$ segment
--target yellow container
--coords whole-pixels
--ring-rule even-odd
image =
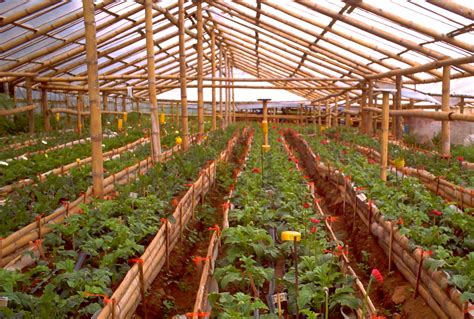
[[[263,133],[267,134],[268,132],[268,122],[264,120],[263,122],[262,120],[262,127]]]
[[[56,113],[56,121],[59,122],[60,118],[60,113]]]
[[[126,122],[127,122],[128,116],[127,112],[124,112],[123,115],[123,121]]]
[[[123,126],[123,121],[122,119],[118,119],[117,127],[119,131],[122,130]]]
[[[270,145],[262,145],[262,148],[263,152],[267,153],[270,149]]]
[[[295,241],[300,242],[301,240],[301,233],[294,231],[283,231],[281,234],[281,240],[284,241]]]
[[[160,124],[165,124],[166,122],[165,114],[163,113],[161,113],[160,116]]]

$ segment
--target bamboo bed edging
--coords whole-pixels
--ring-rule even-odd
[[[472,307],[472,303],[467,303],[467,307],[460,299],[461,293],[456,288],[449,284],[446,275],[443,271],[431,271],[424,266],[421,270],[420,283],[420,287],[431,293],[427,295],[419,291],[428,303],[436,302],[438,307],[431,309],[434,311],[442,309],[443,313],[437,315],[441,317],[446,316],[450,318],[464,318],[463,310],[467,308]],[[318,174],[325,177],[333,183],[346,190],[346,200],[358,208],[356,211],[358,215],[367,227],[369,226],[369,221],[367,217],[369,214],[369,209],[367,199],[362,193],[358,194],[353,184],[344,184],[346,176],[341,172],[330,168],[320,161],[318,161],[316,156],[306,141],[298,137],[300,141],[304,146],[306,151],[314,161],[314,165]],[[405,260],[413,259],[419,264],[421,255],[419,248],[412,251],[409,246],[410,242],[408,238],[400,234],[396,226],[394,230],[393,240],[394,246],[399,245],[403,251],[403,264],[406,269],[410,269],[411,275],[416,277],[416,272],[408,265],[406,265]],[[381,227],[386,231],[390,231],[390,222],[385,221],[385,219],[374,204],[371,204],[373,222]],[[467,313],[468,318],[474,318],[473,313]],[[378,234],[372,232],[373,227],[370,227],[371,232],[379,239]],[[391,253],[384,250],[387,255]],[[409,278],[406,279],[410,282]],[[436,293],[432,295],[432,292]]]
[[[205,166],[197,179],[180,200],[173,214],[176,223],[171,224],[167,221],[162,225],[152,241],[148,246],[140,259],[143,260],[144,280],[145,290],[149,287],[158,274],[165,263],[166,251],[171,251],[179,240],[187,223],[192,216],[195,208],[194,201],[204,196],[211,189],[217,175],[217,164],[228,159],[235,145],[239,135],[236,134],[228,141],[225,149],[219,154],[215,160]],[[109,303],[104,306],[98,316],[97,319],[112,318],[130,318],[133,314],[141,299],[138,264],[133,265],[111,297],[114,303]],[[169,242],[168,249],[166,246],[166,235],[163,235],[168,227],[168,236]]]
[[[4,267],[22,253],[22,249],[31,241],[39,238],[38,222],[35,221],[15,232],[3,239],[0,239],[0,267]],[[61,223],[67,216],[81,212],[79,205],[83,203],[90,203],[92,195],[92,187],[89,187],[85,193],[79,195],[77,199],[65,206],[61,206],[52,213],[40,219],[41,229],[41,234],[44,235],[52,231],[48,224]],[[145,159],[118,172],[104,179],[104,188],[105,194],[111,193],[114,189],[114,184],[130,180],[130,175],[137,176],[145,172],[154,165],[150,155]],[[160,154],[160,162],[166,161],[175,153],[180,150],[180,146],[176,145],[174,147]],[[197,141],[194,136],[192,141]]]
[[[73,162],[40,174],[37,176],[40,181],[46,180],[47,176],[51,174],[56,175],[60,175],[66,173],[72,169],[79,166],[90,163],[92,161],[92,157],[89,157]],[[109,158],[109,159],[115,156],[131,150],[140,145],[144,144],[148,142],[149,138],[140,138],[137,140],[115,149],[113,149],[102,154],[104,159]],[[14,191],[15,189],[34,184],[36,180],[29,178],[24,179],[2,187],[0,187],[0,196],[4,196]]]
[[[84,138],[86,139],[81,139],[72,141],[51,147],[43,150],[39,150],[25,153],[6,160],[5,161],[17,160],[25,156],[29,156],[37,154],[44,154],[53,151],[61,149],[80,144],[84,144],[90,140],[90,138]]]
[[[203,269],[201,275],[201,277],[194,305],[193,314],[193,319],[199,319],[198,314],[209,312],[212,310],[208,303],[207,298],[212,286],[212,283],[215,281],[212,277],[215,267],[215,263],[217,259],[220,245],[220,234],[214,232],[210,240]],[[233,208],[230,200],[235,190],[231,189],[227,196],[227,199],[225,203],[225,208],[223,212],[222,229],[229,228],[228,215],[229,210]],[[247,141],[243,165],[239,169],[234,179],[234,184],[235,184],[246,165],[253,142],[253,131]]]
[[[474,189],[462,187],[446,180],[444,177],[437,176],[430,172],[423,169],[419,169],[406,166],[395,170],[405,175],[418,178],[426,187],[437,195],[442,197],[448,201],[457,202],[461,210],[465,207],[474,207]],[[354,146],[357,151],[367,156],[376,158],[378,161],[380,158],[380,153],[376,150],[356,144]],[[392,171],[395,171],[394,162],[390,159],[389,161]]]
[[[32,111],[38,107],[35,105],[26,105],[28,106],[19,107],[11,109],[0,109],[0,116],[4,116],[13,115],[19,113]]]

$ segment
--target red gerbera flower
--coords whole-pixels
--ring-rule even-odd
[[[380,283],[383,283],[383,277],[379,270],[375,268],[374,268],[371,273],[371,275],[374,279]]]
[[[317,229],[316,225],[315,227],[314,225],[310,230],[310,231],[312,234],[316,233]]]
[[[282,142],[281,138],[277,138],[277,142],[281,142],[280,143]]]
[[[442,216],[443,214],[442,212],[434,209],[431,211],[432,216],[433,215],[438,216]]]
[[[311,205],[309,203],[305,202],[303,205],[304,208],[310,208]]]
[[[310,218],[311,223],[317,224],[321,222],[319,219],[315,218]]]
[[[465,159],[461,156],[458,156],[457,159],[459,162],[463,162],[464,160]]]
[[[258,168],[256,167],[252,169],[252,173],[261,173],[261,170]]]

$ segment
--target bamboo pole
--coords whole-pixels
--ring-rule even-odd
[[[204,133],[204,113],[203,90],[203,31],[202,8],[202,0],[196,0],[196,9],[197,31],[197,50],[198,64],[197,68],[198,76],[198,83],[197,92],[198,102],[197,106],[198,124],[198,139],[201,139]]]
[[[390,115],[397,115],[401,116],[412,117],[427,118],[440,121],[459,121],[474,122],[474,114],[461,114],[450,111],[449,112],[441,111],[436,112],[430,111],[426,111],[414,109],[410,110],[390,110]],[[382,113],[382,110],[374,107],[375,108],[366,109],[377,113]]]
[[[61,0],[51,0],[49,1],[43,2],[33,3],[33,6],[28,7],[18,11],[11,15],[7,17],[3,17],[0,21],[0,26],[2,27],[8,24],[15,22],[17,22],[22,19],[28,16],[28,15],[32,15],[39,11],[40,11],[59,2]]]
[[[44,122],[44,130],[48,132],[51,131],[50,116],[48,110],[48,98],[46,89],[42,89],[41,92],[42,94],[41,109]]]
[[[334,126],[336,126],[336,128],[339,124],[339,121],[338,116],[339,118],[338,101],[339,99],[336,95],[335,100],[335,105],[334,114],[335,114],[333,122]]]
[[[235,122],[236,120],[236,116],[235,99],[235,87],[232,87],[231,90],[231,94],[232,112],[232,122]],[[233,76],[233,67],[234,66],[230,65],[230,69],[231,79]]]
[[[84,95],[80,94],[77,96],[76,109],[77,113],[76,118],[76,125],[77,131],[79,135],[82,135],[82,127],[83,127],[81,114],[83,107],[83,96]]]
[[[365,85],[364,83],[364,88],[362,89],[362,93],[360,99],[360,106],[361,116],[361,120],[359,123],[359,129],[361,133],[367,133],[366,123],[367,121],[366,105],[367,99],[367,88],[366,90]]]
[[[350,99],[349,94],[350,93],[346,92],[346,102],[345,109],[346,111],[350,111]],[[350,114],[351,113],[347,112],[345,114],[345,125],[346,127],[350,127]]]
[[[155,74],[154,45],[153,36],[153,25],[152,0],[145,0],[146,43],[147,51],[148,88],[150,104],[151,120],[152,129],[151,130],[151,141],[153,153],[153,162],[158,162],[161,155],[160,126],[158,119],[157,102],[157,98]]]
[[[122,112],[126,112],[127,110],[127,106],[126,95],[123,95],[122,98]]]
[[[331,126],[331,112],[329,100],[326,100],[326,111],[325,109],[326,117],[326,123],[325,123],[327,128],[330,128]]]
[[[104,190],[103,187],[103,166],[102,143],[102,132],[101,115],[99,101],[100,97],[98,76],[96,32],[93,0],[83,0],[84,20],[86,39],[86,54],[88,75],[89,95],[90,113],[91,111],[90,122],[92,153],[92,164],[93,192],[95,197],[102,198]]]
[[[32,88],[32,79],[30,78],[26,78],[25,86],[26,88],[27,105],[33,105],[34,103],[32,93],[33,95]],[[28,111],[28,117],[29,133],[32,134],[35,132],[34,109]]]
[[[11,109],[0,110],[0,116],[6,116],[24,112],[30,112],[30,111],[35,109],[37,107],[34,105],[26,105],[28,106],[19,107]]]
[[[373,121],[373,116],[372,112],[366,112],[366,133],[373,136],[374,132]],[[373,107],[374,98],[373,91],[373,82],[369,80],[368,82],[367,95],[367,99],[368,103],[367,103],[369,107]]]
[[[178,21],[179,23],[179,54],[180,76],[181,103],[181,111],[182,133],[182,146],[183,150],[187,150],[189,146],[189,137],[188,120],[187,97],[186,87],[187,83],[186,78],[186,68],[185,45],[185,40],[184,33],[185,35],[184,25],[185,21],[184,0],[178,0],[179,8],[179,17]]]
[[[212,130],[216,130],[217,126],[216,109],[216,83],[215,79],[216,75],[215,46],[216,46],[215,39],[215,33],[213,29],[211,31],[211,53],[212,75],[212,82],[211,86],[212,90]]]
[[[380,176],[383,181],[387,181],[387,172],[388,150],[388,142],[389,120],[389,92],[383,92],[382,116],[382,131],[380,143]]]
[[[402,108],[402,77],[403,76],[400,75],[396,76],[396,91],[397,89],[395,96],[395,110],[401,110]],[[397,140],[401,140],[403,136],[402,118],[399,116],[395,116],[395,137]]]
[[[450,78],[451,66],[444,66],[443,69],[442,93],[442,111],[446,112],[450,111],[449,99],[450,87]],[[442,155],[446,156],[450,156],[450,125],[449,121],[442,121],[441,126],[441,151]]]
[[[229,84],[226,80],[225,86],[226,84],[225,91],[225,124],[226,128],[229,124],[230,110],[230,91],[228,85]],[[225,52],[224,57],[224,62],[225,74],[228,79],[230,77],[229,66],[229,59],[228,54],[229,53]]]

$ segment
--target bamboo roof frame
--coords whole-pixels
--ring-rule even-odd
[[[287,8],[272,0],[259,0],[254,4],[242,1],[217,1],[203,1],[204,32],[203,37],[203,55],[207,63],[206,74],[212,73],[211,52],[211,32],[215,31],[216,55],[222,50],[228,55],[230,65],[273,85],[311,100],[327,99],[347,91],[352,99],[361,95],[360,86],[346,83],[364,82],[370,79],[384,79],[393,83],[395,75],[400,74],[406,77],[403,83],[421,83],[442,82],[442,73],[436,69],[444,65],[439,61],[448,59],[454,66],[450,75],[451,79],[467,77],[474,74],[472,55],[474,45],[452,35],[468,27],[461,25],[451,32],[443,33],[389,11],[360,0],[343,0],[338,11],[323,2],[296,0]],[[61,15],[61,19],[35,27],[27,24],[30,18],[36,18],[46,14],[58,11],[66,5],[58,0],[38,3],[27,3],[20,11],[16,7],[5,15],[0,4],[0,27],[5,30],[16,28],[23,30],[22,36],[10,39],[0,44],[0,81],[11,81],[16,85],[24,85],[26,78],[33,78],[35,87],[40,82],[48,82],[75,83],[71,87],[86,84],[84,37],[85,32],[70,32],[66,38],[59,35],[69,27],[82,22],[83,16],[82,8]],[[117,4],[111,0],[105,0],[95,4],[96,15],[101,13],[105,18],[97,22],[97,32],[104,31],[97,38],[99,77],[100,87],[111,92],[122,85],[140,88],[136,96],[144,96],[141,88],[146,86],[146,58],[143,54],[146,45],[134,45],[144,39],[145,20],[143,0],[138,0],[129,8],[116,10]],[[179,41],[160,46],[177,37],[178,13],[178,1],[166,1],[165,5],[153,3],[153,28],[157,71],[156,86],[164,91],[174,88],[178,84],[179,64],[175,62],[164,62],[172,58],[179,45]],[[368,24],[352,14],[357,9],[375,17],[385,19],[424,37],[432,39],[431,43],[441,43],[465,54],[450,57],[425,44],[395,36],[377,24]],[[189,63],[197,60],[195,22],[196,4],[185,0],[185,26],[186,42],[187,70],[192,71]],[[363,39],[358,35],[349,34],[338,27],[342,22],[389,42],[404,47],[405,51],[397,53]],[[428,5],[435,6],[440,17],[451,13],[463,18],[472,20],[473,10],[458,4],[435,0],[430,0]],[[27,41],[39,42],[55,40],[52,44],[29,54],[18,54],[28,47]],[[416,52],[427,57],[427,63],[412,60],[403,54],[410,51]],[[313,25],[323,31],[311,30],[284,17],[291,17]],[[312,17],[313,12],[330,18],[330,23],[325,23]],[[370,62],[356,61],[350,57],[355,54]],[[276,21],[290,26],[284,29],[269,21]],[[310,14],[300,14],[295,7],[306,9]],[[196,76],[191,75],[186,78],[187,83],[197,80]],[[73,45],[72,49],[55,55],[54,52],[63,50]],[[312,42],[301,34],[312,36],[317,39]],[[284,79],[293,77],[299,78],[298,83]],[[319,77],[335,80],[322,83]],[[342,49],[334,52],[327,44]],[[406,64],[405,71],[400,71],[399,64]],[[338,41],[333,35],[344,39],[344,43]],[[275,60],[275,55],[282,55],[283,59]],[[397,66],[387,60],[398,60]],[[389,71],[381,72],[375,65]],[[345,42],[355,43],[354,48]],[[425,64],[435,66],[428,69]]]

